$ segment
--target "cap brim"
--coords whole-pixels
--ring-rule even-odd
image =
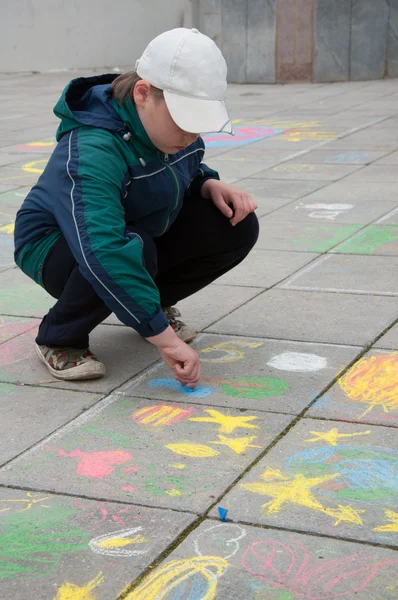
[[[164,96],[167,107],[173,119],[178,126],[185,131],[192,133],[222,132],[234,135],[232,123],[228,114],[224,101],[201,99],[178,95],[168,91],[164,91]]]

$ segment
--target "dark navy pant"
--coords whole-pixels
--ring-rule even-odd
[[[229,221],[214,205],[211,200],[188,196],[177,218],[167,233],[153,240],[147,233],[131,224],[127,224],[126,228],[139,234],[144,242],[144,257],[146,268],[158,286],[162,306],[171,306],[208,285],[241,262],[247,255],[257,241],[259,227],[257,218],[253,213],[233,228]],[[87,348],[89,344],[89,333],[112,313],[82,275],[65,239],[62,235],[47,256],[43,270],[43,283],[46,291],[58,300],[42,321],[36,341],[41,345]]]

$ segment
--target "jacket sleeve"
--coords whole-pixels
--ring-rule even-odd
[[[123,207],[120,199],[126,168],[123,158],[115,148],[115,140],[107,131],[91,128],[81,128],[65,135],[61,142],[67,144],[67,160],[63,180],[56,205],[55,216],[84,277],[90,282],[98,295],[123,323],[134,328],[145,338],[159,334],[167,328],[169,322],[161,309],[158,288],[145,267],[143,256],[143,241],[138,234],[127,233]]]

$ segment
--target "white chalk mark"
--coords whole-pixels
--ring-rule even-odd
[[[246,531],[240,526],[233,524],[220,524],[211,527],[203,531],[194,539],[193,544],[195,551],[198,556],[215,555],[219,555],[226,560],[232,557],[239,551],[240,547],[239,540],[243,539],[246,535]],[[199,541],[202,540],[208,547],[203,554],[199,547]],[[222,551],[225,550],[229,551],[231,546],[231,553],[226,556],[221,556]],[[237,537],[226,537],[235,535]]]
[[[326,368],[327,364],[327,358],[315,354],[295,352],[285,352],[272,358],[267,364],[269,366],[279,370],[295,372],[314,372]]]
[[[122,557],[128,557],[146,554],[149,550],[149,546],[144,550],[139,550],[135,549],[135,544],[140,544],[148,541],[138,533],[144,528],[140,527],[136,527],[131,529],[115,531],[95,538],[89,541],[89,545],[90,549],[97,554],[102,555]],[[131,544],[133,548],[126,548]]]

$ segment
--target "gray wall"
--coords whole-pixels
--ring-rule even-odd
[[[187,4],[185,0],[91,0],[1,0],[0,37],[0,72],[31,71],[45,71],[56,69],[98,67],[131,67],[149,41],[163,31],[182,25],[184,9]]]

